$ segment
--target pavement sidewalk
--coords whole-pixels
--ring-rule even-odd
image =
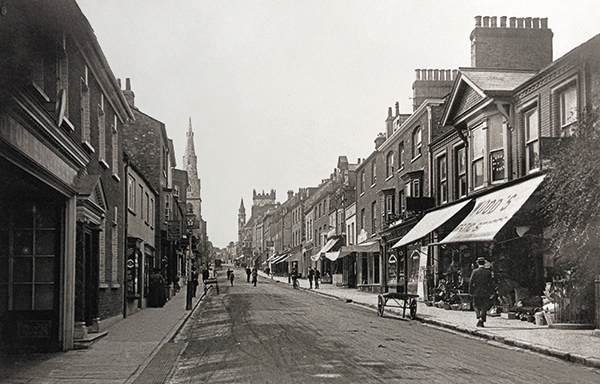
[[[154,365],[157,369],[167,370],[171,367],[158,367],[153,357],[165,350],[164,346],[168,343],[193,312],[200,302],[204,287],[200,284],[197,294],[192,303],[192,310],[186,310],[186,295],[185,286],[161,308],[145,308],[121,320],[108,329],[107,335],[91,344],[90,349],[74,350],[56,353],[7,356],[0,355],[0,383],[41,383],[54,384],[95,383],[110,384],[135,382],[138,377],[145,372],[145,368]],[[165,377],[169,372],[158,372]]]
[[[424,323],[475,336],[517,347],[522,348],[593,367],[600,368],[600,340],[598,330],[584,330],[551,328],[524,321],[499,317],[489,317],[484,328],[476,327],[476,318],[473,311],[448,310],[427,306],[419,301],[417,309],[417,318]],[[320,284],[320,289],[309,289],[309,282],[305,279],[299,279],[300,287],[311,292],[338,298],[346,301],[376,309],[378,296],[377,294],[335,286],[331,284]],[[288,277],[269,277],[261,273],[262,277],[288,284]],[[395,315],[401,314],[401,309],[386,307],[386,312]]]

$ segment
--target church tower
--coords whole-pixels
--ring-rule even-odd
[[[244,228],[246,224],[246,214],[244,205],[243,201],[242,197],[240,207],[238,213],[238,246],[240,250],[243,245]]]
[[[201,221],[202,217],[201,212],[201,182],[198,177],[197,168],[197,157],[195,153],[194,140],[194,134],[192,130],[191,116],[189,119],[189,128],[186,134],[187,138],[187,142],[185,155],[183,157],[183,165],[188,174],[188,180],[189,184],[187,194],[186,193],[188,206],[187,211],[192,210],[195,215],[197,220]]]

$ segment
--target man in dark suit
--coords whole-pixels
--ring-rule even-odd
[[[476,326],[483,327],[486,320],[486,313],[491,307],[493,297],[495,293],[495,289],[491,271],[485,267],[486,261],[485,257],[479,257],[477,260],[478,267],[472,272],[469,284],[469,291],[473,298],[473,304],[478,321]]]

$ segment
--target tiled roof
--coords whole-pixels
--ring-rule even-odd
[[[487,69],[461,68],[460,70],[463,76],[467,78],[483,91],[485,92],[512,91],[535,75],[538,71],[512,71]]]

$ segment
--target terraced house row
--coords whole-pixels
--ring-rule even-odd
[[[0,210],[3,214],[0,224],[0,348],[4,350],[49,351],[70,349],[83,346],[113,323],[147,306],[148,278],[151,269],[159,267],[167,282],[167,297],[171,294],[176,277],[185,278],[191,259],[200,258],[199,247],[206,242],[206,224],[202,219],[199,207],[200,187],[196,172],[195,153],[186,153],[185,171],[176,169],[175,154],[164,124],[136,108],[129,78],[124,89],[114,75],[87,19],[73,0],[49,1],[7,1],[0,6],[0,49],[2,78],[0,89]],[[188,150],[193,151],[193,134],[190,121],[188,136]]]
[[[388,109],[384,132],[377,134],[373,153],[351,165],[342,155],[333,173],[316,187],[289,193],[286,203],[277,203],[274,197],[246,222],[243,202],[240,210],[240,226],[237,252],[241,261],[268,266],[273,273],[288,274],[294,269],[305,276],[310,266],[320,269],[324,282],[375,292],[413,292],[429,303],[447,300],[450,291],[458,305],[469,306],[467,293],[468,279],[477,257],[484,256],[491,262],[498,285],[501,306],[507,309],[536,305],[542,293],[552,282],[553,259],[546,246],[553,235],[540,215],[539,188],[552,164],[550,159],[584,122],[585,112],[599,105],[600,77],[600,34],[553,61],[553,34],[545,18],[477,17],[470,37],[471,64],[457,69],[416,69],[413,87],[413,111],[402,115],[398,104]],[[586,314],[575,308],[567,308],[563,321],[593,321],[594,303],[588,302]],[[253,207],[262,196],[255,193]]]

